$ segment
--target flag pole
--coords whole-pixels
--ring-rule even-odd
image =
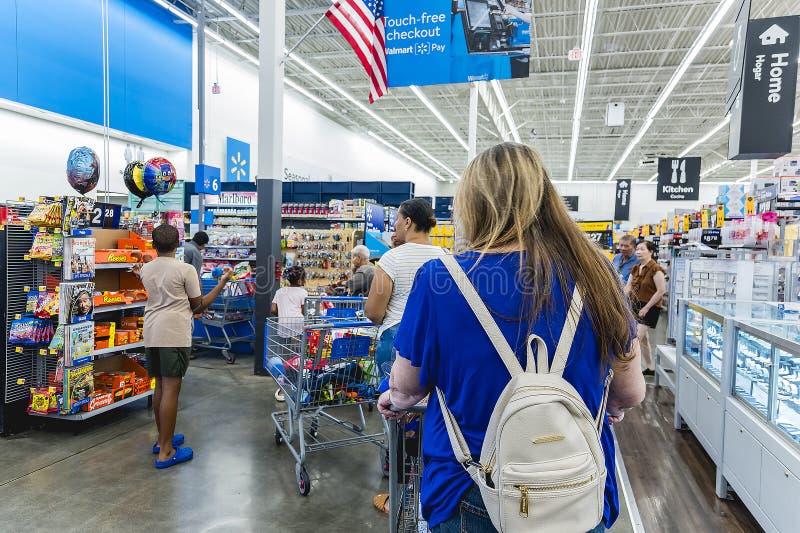
[[[302,36],[297,43],[296,43],[288,50],[284,56],[284,60],[307,38],[310,34],[327,16],[326,14],[323,14]]]

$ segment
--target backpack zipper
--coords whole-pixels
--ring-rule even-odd
[[[521,496],[519,513],[521,517],[526,518],[528,517],[529,507],[529,492],[542,492],[556,490],[568,490],[582,487],[591,483],[594,479],[594,475],[592,475],[587,478],[577,482],[572,483],[545,485],[514,485],[514,488],[519,489]]]

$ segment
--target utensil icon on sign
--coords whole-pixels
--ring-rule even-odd
[[[671,183],[673,184],[677,183],[678,179],[677,172],[679,168],[680,161],[678,160],[671,160],[672,175],[671,176]]]
[[[686,164],[686,160],[682,160],[681,163],[680,168],[681,172],[680,181],[681,185],[686,183],[686,169],[685,171]]]

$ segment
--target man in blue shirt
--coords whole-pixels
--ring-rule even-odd
[[[635,238],[631,235],[625,235],[620,238],[619,247],[619,253],[613,257],[612,263],[616,271],[622,279],[623,285],[627,283],[632,267],[639,264],[639,262],[634,253],[635,247]]]

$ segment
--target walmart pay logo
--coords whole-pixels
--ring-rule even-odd
[[[225,181],[232,182],[250,182],[250,160],[251,162],[250,144],[227,136],[226,166],[225,173]]]

